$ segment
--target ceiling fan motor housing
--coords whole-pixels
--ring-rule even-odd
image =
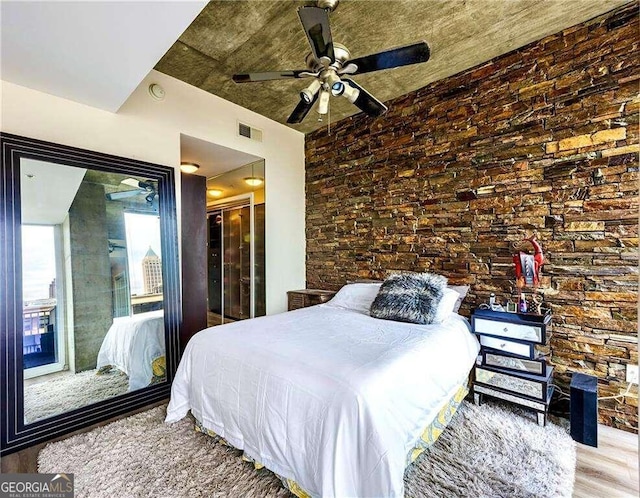
[[[313,53],[309,53],[306,58],[306,63],[310,72],[317,74],[316,79],[306,88],[299,93],[306,103],[311,103],[321,88],[328,92],[337,83],[341,81],[339,74],[343,66],[349,59],[351,55],[348,49],[343,44],[333,43],[334,60],[330,65],[326,65],[321,61],[315,58]]]
[[[344,45],[334,42],[333,45],[334,61],[328,66],[337,69],[335,70],[340,70],[343,66],[351,57],[350,51]],[[307,56],[305,60],[308,69],[312,72],[321,72],[326,66],[320,61],[315,58],[311,51]]]
[[[339,2],[339,0],[317,0],[317,6],[320,8],[327,9],[330,11],[334,11],[337,6]]]

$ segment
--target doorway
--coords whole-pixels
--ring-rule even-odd
[[[204,218],[188,218],[186,225],[189,229],[187,239],[183,239],[183,252],[188,247],[190,265],[186,265],[186,273],[190,275],[188,295],[185,301],[190,309],[182,311],[189,317],[189,337],[205,326],[209,327],[266,315],[266,263],[265,259],[266,167],[264,158],[185,135],[181,135],[181,161],[199,165],[194,176],[205,177],[204,183],[194,179],[187,191],[185,201],[194,212],[204,208]],[[205,206],[201,205],[198,199],[203,185],[206,192]]]
[[[208,212],[207,220],[208,230],[208,327],[265,315],[266,311],[265,294],[265,253],[264,249],[265,233],[265,203],[256,204],[254,194],[251,193],[213,203]]]

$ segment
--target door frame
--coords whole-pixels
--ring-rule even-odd
[[[250,318],[255,318],[255,295],[256,291],[255,286],[255,211],[254,192],[242,194],[215,201],[207,205],[207,218],[216,211],[221,211],[224,220],[224,211],[231,209],[249,206],[250,210],[250,274]],[[221,252],[223,260],[222,270],[223,274],[223,278],[221,278],[221,294],[222,302],[221,309],[222,323],[224,324],[225,317],[224,298],[224,237],[221,240]]]

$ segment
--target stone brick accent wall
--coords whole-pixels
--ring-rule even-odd
[[[547,255],[541,292],[555,317],[549,348],[551,361],[556,367],[556,381],[566,386],[572,372],[578,371],[599,376],[600,396],[623,393],[625,387],[625,365],[638,362],[637,331],[638,267],[638,128],[640,68],[638,6],[637,2],[589,22],[575,26],[474,68],[391,101],[389,113],[376,121],[360,114],[333,125],[330,136],[325,128],[306,136],[307,243],[307,286],[334,289],[353,279],[382,278],[391,269],[430,271],[446,275],[452,283],[468,283],[472,288],[462,310],[464,315],[494,292],[502,299],[510,298],[515,283],[512,256],[519,241],[535,233]],[[638,427],[637,387],[626,398],[600,401],[600,422],[637,433]]]

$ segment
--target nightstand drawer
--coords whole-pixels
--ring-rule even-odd
[[[553,368],[549,369],[546,376],[536,376],[525,374],[510,374],[505,372],[501,372],[482,367],[476,367],[475,372],[475,377],[476,383],[491,387],[517,395],[524,396],[546,402],[548,393],[548,386]]]
[[[485,348],[481,352],[482,357],[481,366],[485,366],[536,375],[546,375],[547,366],[544,358],[538,359],[529,359],[507,354],[501,354],[501,352]]]
[[[546,412],[549,403],[539,402],[524,398],[511,394],[488,387],[475,384],[473,389],[474,393],[485,394],[500,399],[534,409],[541,412]],[[552,396],[553,388],[551,384],[547,389],[547,398],[550,402]]]
[[[511,341],[495,337],[485,336],[480,336],[480,342],[482,346],[513,354],[533,359],[535,355],[535,352],[533,344],[516,342],[517,341]]]
[[[547,328],[551,321],[551,315],[547,313],[543,315],[530,313],[511,313],[481,309],[475,309],[471,318],[472,329],[475,334],[502,337],[513,340],[522,342],[527,341],[539,344],[546,344],[547,338]]]
[[[512,323],[505,322],[476,317],[474,323],[474,332],[477,334],[485,334],[513,339],[532,341],[539,343],[543,343],[543,328],[537,325]]]
[[[305,296],[300,294],[290,294],[288,298],[288,311],[306,307],[305,300]]]

